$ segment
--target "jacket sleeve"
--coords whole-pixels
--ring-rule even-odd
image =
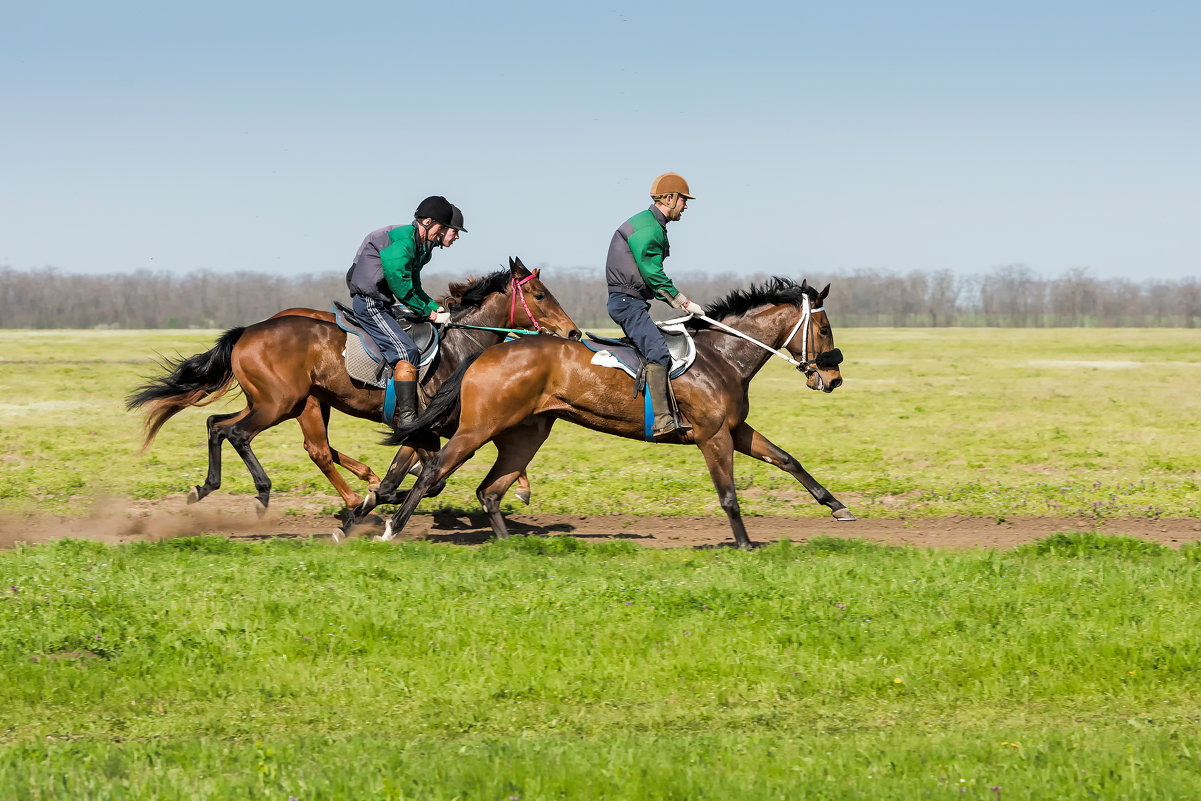
[[[631,233],[628,243],[640,273],[656,299],[663,299],[664,292],[672,299],[680,292],[665,274],[662,266],[664,255],[664,239],[661,228],[657,226],[648,226]]]
[[[387,246],[380,253],[384,277],[389,287],[399,302],[425,315],[436,309],[437,305],[423,290],[420,283],[420,271],[422,263],[412,242],[406,238]]]

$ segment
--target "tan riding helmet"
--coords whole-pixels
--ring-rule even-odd
[[[667,196],[671,196],[670,205],[674,204],[676,194],[690,200],[695,198],[690,193],[687,181],[681,176],[674,172],[667,172],[656,177],[652,183],[650,191],[651,198],[656,201]]]

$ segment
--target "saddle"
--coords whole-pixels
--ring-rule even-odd
[[[594,353],[592,364],[620,369],[638,381],[647,360],[636,348],[628,337],[616,339],[599,336],[586,331],[588,339],[582,343]],[[695,361],[696,349],[692,338],[682,323],[655,323],[663,335],[671,358],[669,377],[674,379],[686,372]]]
[[[385,388],[390,376],[387,372],[387,366],[377,344],[363,328],[351,308],[336,300],[332,307],[337,325],[348,334],[343,354],[348,374],[355,381],[377,388]],[[418,348],[419,356],[417,367],[419,371],[418,380],[423,380],[439,351],[439,339],[437,330],[431,321],[408,316],[394,315]]]

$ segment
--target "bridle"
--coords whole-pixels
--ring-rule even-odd
[[[540,324],[534,316],[527,303],[521,288],[524,284],[533,279],[536,276],[532,273],[519,281],[515,273],[512,277],[513,295],[511,308],[510,327],[515,324],[516,305],[519,297],[523,307],[531,323],[539,334],[551,334],[552,332]]]
[[[812,308],[807,294],[802,294],[802,313],[796,325],[785,339],[782,347],[786,348],[799,331],[801,332],[801,360],[788,359],[799,370],[807,376],[818,372],[819,367],[833,368],[838,366],[843,360],[840,350],[836,348],[830,351],[815,353],[812,359],[809,358],[809,345],[810,325],[813,315],[818,312],[824,312],[824,306]]]

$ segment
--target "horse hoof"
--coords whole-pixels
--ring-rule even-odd
[[[339,529],[334,529],[331,533],[331,538],[334,544],[340,544],[344,541],[345,537],[344,532]]]
[[[378,537],[378,541],[390,542],[394,537],[391,520],[387,520],[383,534]]]
[[[523,502],[527,507],[530,503],[531,497],[531,492],[528,490],[516,490],[515,493],[516,497]]]
[[[408,474],[417,477],[421,475],[423,464],[418,461],[413,464],[408,471]]]
[[[201,499],[200,490],[200,486],[195,486],[187,493],[186,503],[189,505],[196,503]]]
[[[268,505],[260,500],[256,499],[256,513],[258,518],[261,519],[264,517],[268,509]]]
[[[835,519],[841,522],[848,522],[858,520],[847,508],[842,508],[831,513]]]

